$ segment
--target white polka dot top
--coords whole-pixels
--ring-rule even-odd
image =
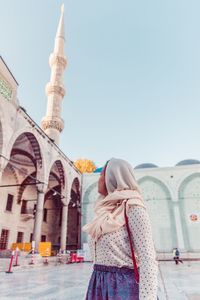
[[[140,276],[139,291],[139,300],[157,300],[157,276],[158,270],[155,251],[153,242],[150,222],[148,214],[145,208],[138,206],[134,206],[129,209],[128,214],[129,225],[134,249]],[[103,235],[96,243],[91,239],[89,243],[94,263],[102,265],[133,268],[132,258],[129,240],[126,225],[125,225],[118,230],[114,232]]]

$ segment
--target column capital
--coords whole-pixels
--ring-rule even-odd
[[[68,195],[64,196],[66,197],[61,198],[61,203],[62,201],[63,206],[67,206],[68,207],[70,197],[69,199]]]
[[[40,193],[45,193],[47,189],[47,184],[43,183],[39,183],[38,185],[37,183],[37,192]]]

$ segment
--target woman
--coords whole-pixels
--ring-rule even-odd
[[[105,166],[100,176],[98,184],[98,191],[101,195],[101,199],[97,203],[95,207],[96,216],[94,220],[83,227],[83,230],[87,232],[91,237],[91,248],[94,259],[94,270],[91,277],[86,297],[86,300],[157,300],[157,267],[149,217],[144,203],[133,173],[133,169],[129,163],[123,160],[112,158]],[[131,249],[132,244],[135,253],[137,266],[133,263],[134,259]]]

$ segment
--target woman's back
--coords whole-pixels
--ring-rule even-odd
[[[157,262],[156,262],[154,246],[152,240],[151,228],[148,214],[145,208],[137,206],[130,208],[128,214],[129,224],[132,236],[132,240],[134,244],[134,248],[136,256],[137,264],[140,269],[140,275],[141,279],[140,292],[144,298],[151,294],[154,300],[153,296],[157,291]],[[95,242],[92,238],[90,241],[90,247],[94,263],[100,265],[108,266],[133,268],[132,258],[129,239],[127,229],[125,225],[119,229],[113,232],[105,234]]]

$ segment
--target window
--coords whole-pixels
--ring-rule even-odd
[[[17,237],[17,241],[15,242],[19,243],[22,243],[23,241],[23,232],[18,232]]]
[[[27,201],[26,200],[22,200],[21,210],[21,214],[25,214],[27,211]]]
[[[43,213],[43,221],[46,222],[47,222],[47,208],[44,208]]]
[[[10,194],[8,194],[6,207],[6,211],[12,211],[13,199],[14,196]]]
[[[0,249],[2,249],[2,250],[7,248],[8,241],[9,231],[10,230],[2,229],[1,233],[0,244]]]
[[[33,240],[33,233],[31,233],[30,236],[30,244]]]
[[[46,242],[46,235],[42,235],[41,238],[41,242]]]

